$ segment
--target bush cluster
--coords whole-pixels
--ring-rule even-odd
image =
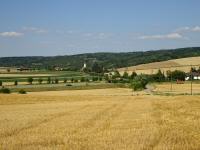
[[[147,77],[146,77],[142,75],[138,76],[131,82],[131,88],[135,91],[139,91],[145,89],[147,84],[148,84],[148,80]]]
[[[21,89],[17,92],[20,94],[27,94],[27,92],[23,89]]]
[[[11,93],[10,89],[6,88],[1,88],[0,91],[0,93],[9,94]]]

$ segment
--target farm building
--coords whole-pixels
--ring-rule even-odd
[[[193,72],[191,73],[186,74],[186,76],[185,80],[187,81],[191,79],[192,76],[193,80],[200,80],[200,73],[196,72]]]

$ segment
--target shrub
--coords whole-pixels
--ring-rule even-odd
[[[22,89],[17,92],[20,94],[26,94],[27,92],[23,89]]]
[[[98,77],[93,77],[92,80],[94,81],[98,81]]]
[[[112,83],[118,83],[118,80],[114,79],[113,78]]]
[[[135,91],[139,91],[144,89],[143,85],[142,85],[141,81],[138,81],[136,80],[131,83],[131,88]]]
[[[47,79],[47,84],[50,84],[51,82],[51,78],[49,76]]]
[[[171,75],[173,80],[180,80],[185,81],[186,73],[182,71],[176,70],[174,71],[173,71]]]
[[[85,78],[83,77],[82,76],[80,81],[82,82],[85,82]]]
[[[130,77],[130,79],[134,79],[137,75],[137,73],[133,71]]]
[[[128,73],[125,71],[123,75],[123,78],[128,79],[129,77]]]
[[[38,81],[39,84],[42,84],[43,80],[42,78],[39,78]]]
[[[139,91],[145,89],[147,84],[148,84],[148,80],[145,76],[141,75],[139,76],[138,76],[133,80],[131,84],[131,88],[135,91]]]
[[[62,82],[67,83],[67,79],[63,79],[65,80]]]
[[[74,79],[74,82],[77,83],[78,81],[78,79]]]
[[[0,93],[9,94],[11,93],[10,89],[6,88],[2,88],[1,90],[0,88]]]
[[[59,82],[59,80],[57,79],[55,79],[55,84],[58,84]]]
[[[17,86],[18,85],[18,81],[16,81],[18,80],[14,81],[14,85]]]
[[[27,80],[28,83],[31,84],[32,84],[33,80],[32,76],[31,78],[30,76]]]
[[[161,72],[160,68],[157,73],[153,75],[152,76],[154,81],[159,82],[165,81],[165,75]]]
[[[72,84],[66,84],[66,86],[72,86]]]
[[[0,79],[0,86],[4,85],[3,84],[3,83]]]
[[[105,73],[104,78],[107,82],[109,80],[109,76],[110,75],[106,74]]]
[[[182,71],[178,70],[174,70],[176,71],[167,71],[167,76],[168,80],[172,79],[173,80],[180,80],[185,81],[186,73]]]
[[[114,75],[112,75],[112,79],[120,78],[121,76],[118,70],[117,69],[114,73]]]

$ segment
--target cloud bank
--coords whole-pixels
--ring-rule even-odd
[[[139,39],[144,39],[142,40],[151,39],[182,39],[183,37],[181,34],[177,33],[169,33],[171,34],[159,35],[150,35],[140,36]]]
[[[47,33],[48,31],[47,30],[35,27],[23,27],[22,29],[27,32],[32,32],[41,34],[42,33]]]
[[[178,33],[185,32],[200,32],[200,26],[190,27],[186,27],[188,26],[184,27],[183,27],[176,29],[176,32],[180,32]]]
[[[5,37],[20,37],[24,35],[24,34],[19,32],[15,32],[11,31],[12,32],[4,32],[0,33],[0,36]]]

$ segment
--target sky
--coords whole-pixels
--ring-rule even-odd
[[[200,0],[0,0],[0,57],[15,56],[43,56],[70,55],[83,53],[106,52],[125,52],[140,51],[164,49],[200,46]]]

